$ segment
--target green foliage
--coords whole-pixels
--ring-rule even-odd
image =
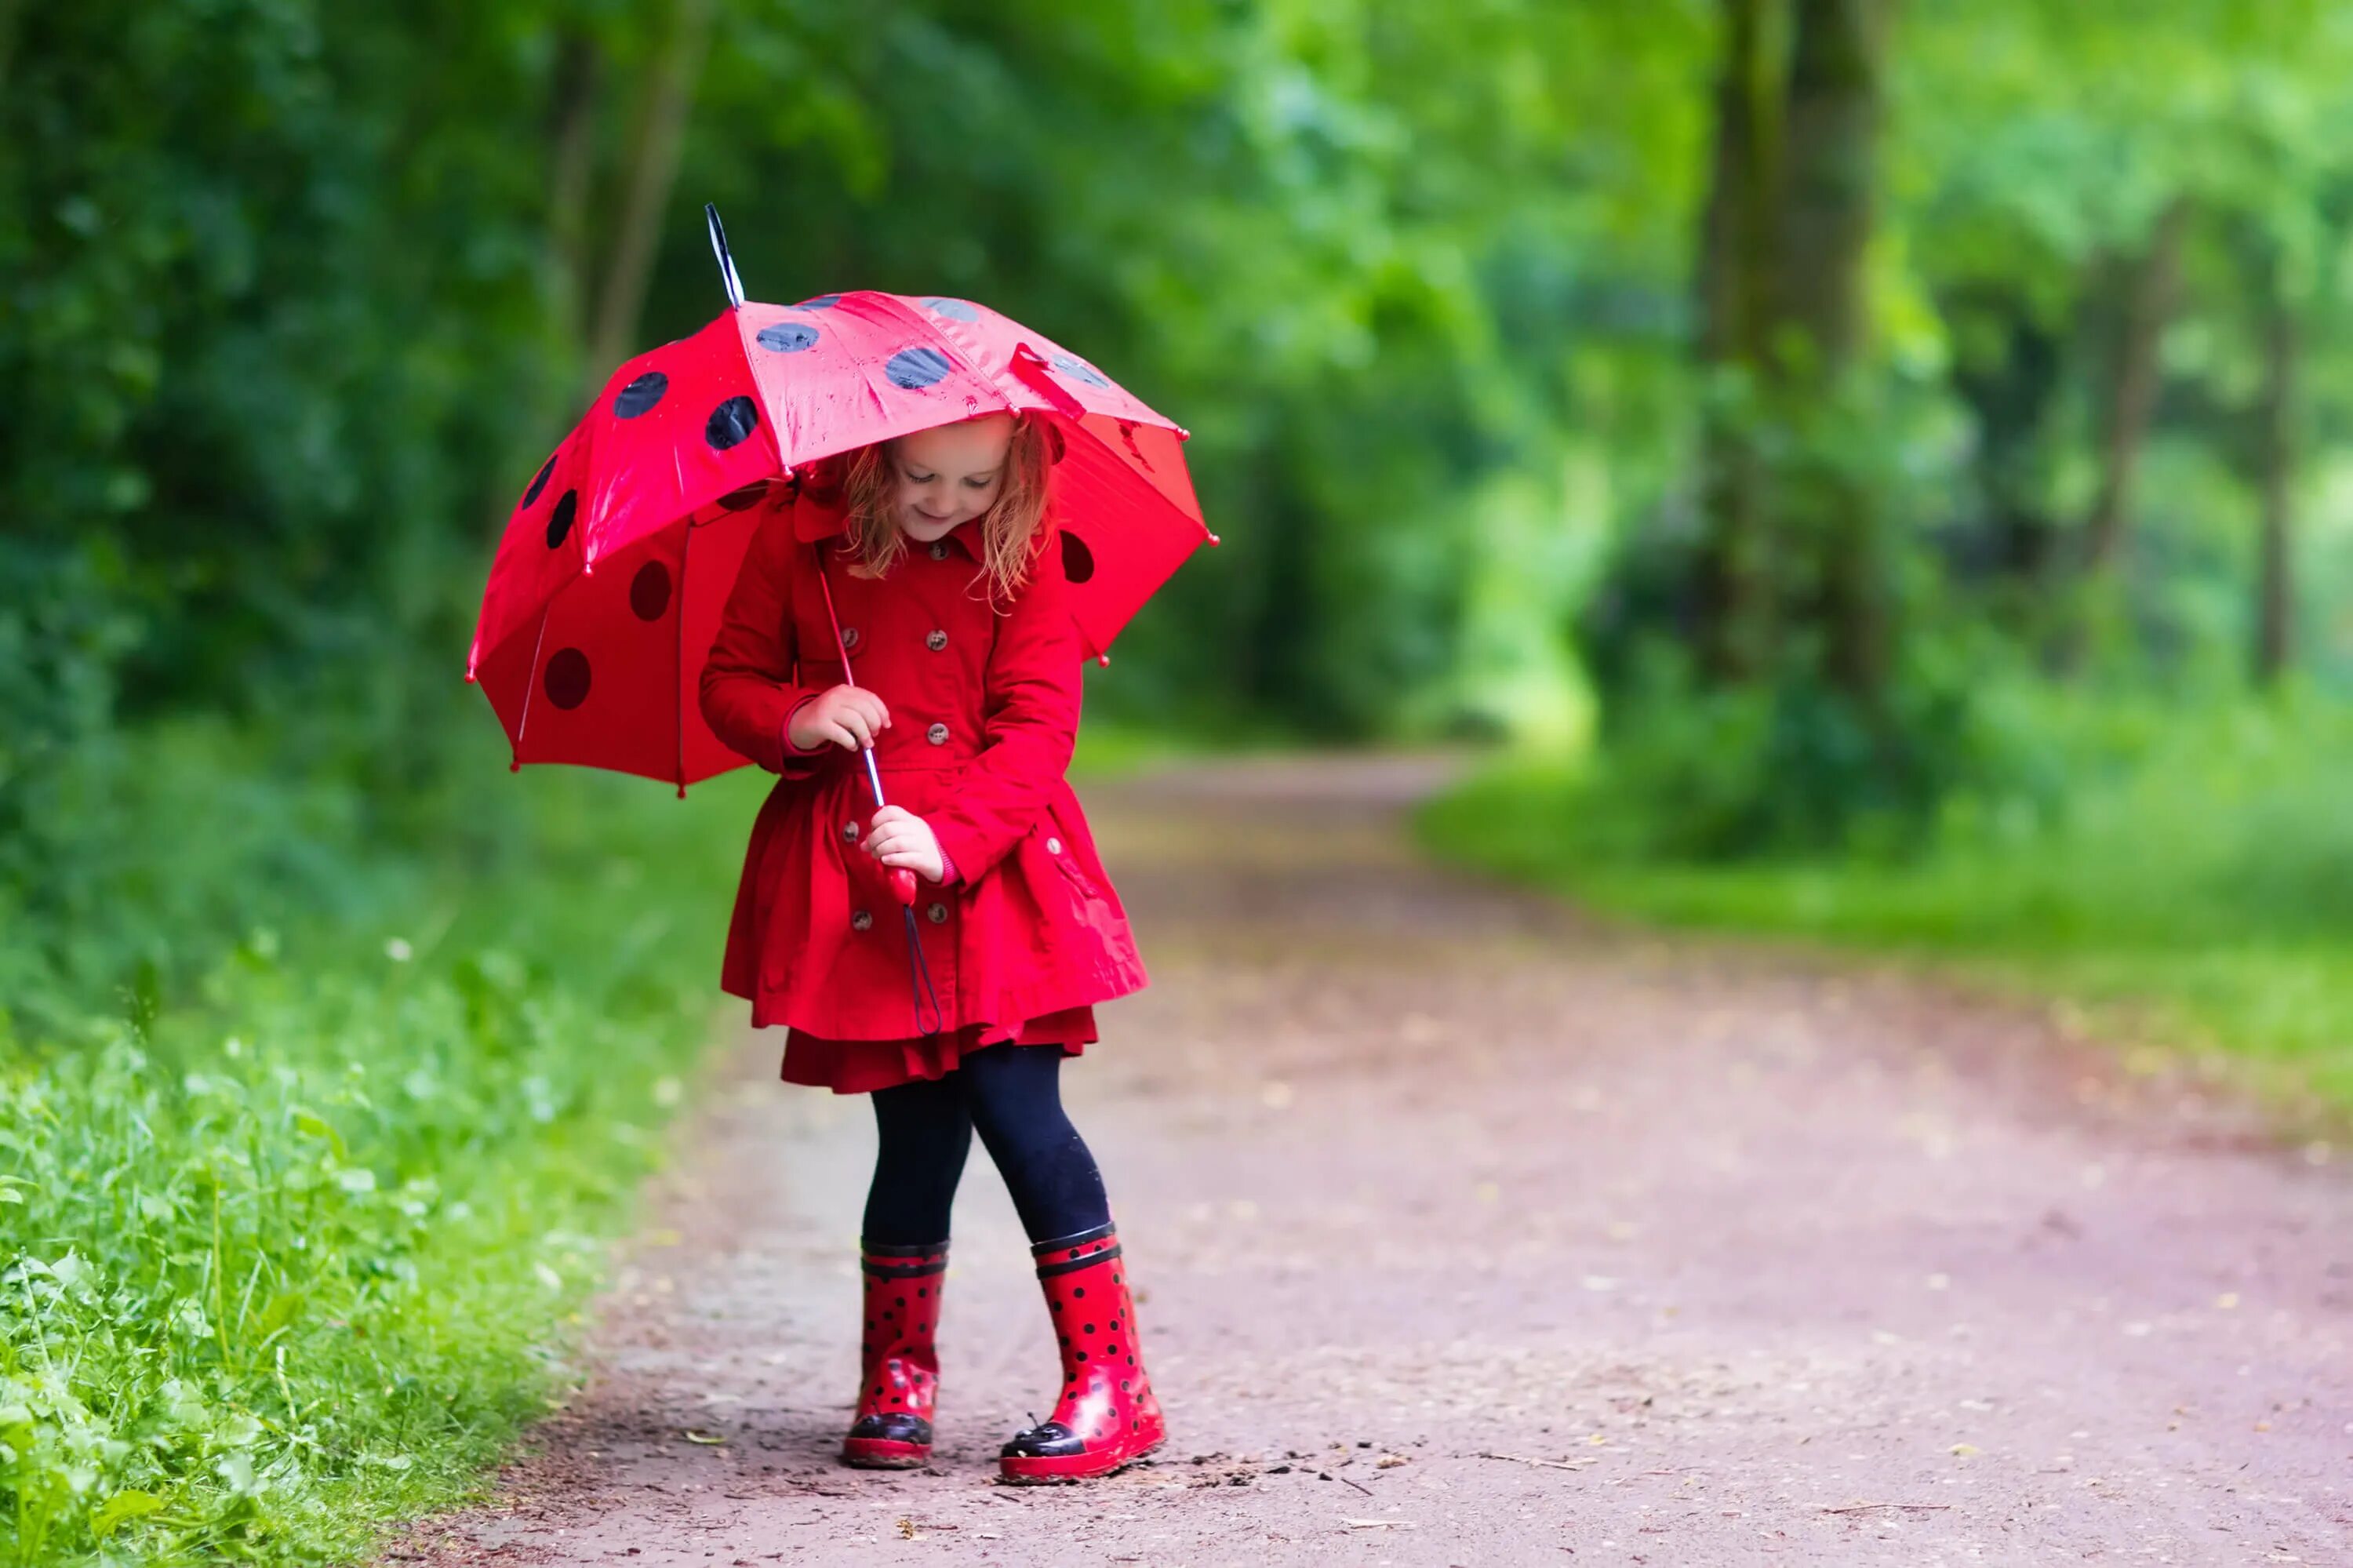
[[[2353,1054],[2343,1024],[2353,1013],[2353,817],[2344,810],[2344,780],[2353,765],[2353,714],[2295,693],[2274,705],[2178,709],[2130,702],[2051,702],[2026,693],[2010,698],[2022,727],[2043,735],[2047,768],[2072,786],[2062,810],[2015,799],[1962,799],[1949,808],[1931,843],[1919,854],[1797,856],[1730,866],[1660,855],[1648,807],[1603,773],[1568,774],[1556,766],[1499,768],[1425,810],[1419,828],[1438,851],[1503,875],[1558,888],[1598,907],[1676,926],[1766,933],[1926,961],[2001,985],[2104,1005],[2134,1004],[2144,1036],[2253,1061],[2279,1082],[2353,1107]]]
[[[130,744],[119,763],[233,832],[185,836],[183,817],[132,802],[90,821],[109,843],[62,971],[21,939],[46,927],[0,920],[13,1013],[0,1022],[0,1561],[308,1562],[364,1552],[382,1521],[453,1498],[561,1382],[569,1314],[603,1271],[602,1245],[659,1149],[655,1136],[709,1036],[712,969],[751,780],[733,779],[686,806],[615,778],[540,773],[510,779],[487,746],[471,747],[476,785],[448,808],[477,827],[438,834],[448,853],[367,844],[345,791],[262,780],[244,750],[216,736],[172,736]],[[80,975],[107,970],[104,940],[148,956],[115,1010]],[[206,927],[234,933],[225,952],[197,936]]]
[[[720,309],[699,206],[721,204],[753,294],[784,300],[852,286],[977,295],[1083,351],[1194,430],[1189,460],[1220,534],[1138,620],[1089,691],[1099,767],[1211,738],[1505,733],[1603,750],[1575,790],[1526,781],[1474,799],[1546,824],[1545,864],[1622,906],[2027,964],[2089,992],[2148,985],[2196,1019],[2298,1053],[2342,1017],[2341,827],[2326,802],[2353,661],[2346,258],[2353,253],[2353,12],[2307,0],[1997,0],[1894,11],[1877,141],[1817,149],[1817,172],[1871,169],[1852,365],[1818,381],[1801,333],[1738,368],[1700,365],[1694,292],[1723,5],[1543,0],[965,4],[714,0],[674,168],[656,111],[697,6],[671,0],[332,6],[316,0],[0,5],[0,1015],[12,1232],[0,1418],[21,1554],[348,1551],[373,1517],[435,1495],[507,1429],[584,1255],[516,1228],[529,1190],[543,1230],[591,1234],[643,1158],[644,1097],[687,1056],[710,944],[659,911],[720,912],[688,815],[638,788],[497,780],[493,721],[455,682],[474,598],[505,510],[606,369],[585,345],[677,337]],[[1703,548],[1706,441],[1731,429],[1770,480],[1770,656],[1732,680],[1706,653],[1725,608]],[[2258,621],[2259,528],[2285,498],[2306,703],[2232,719]],[[2085,569],[2086,523],[2125,447],[2138,461],[2119,561]],[[2154,346],[2147,440],[2112,432],[2135,333]],[[2169,312],[2135,318],[2168,214],[2183,214]],[[624,886],[615,842],[659,848]],[[1821,258],[1796,255],[1771,284],[1798,292]],[[642,306],[623,257],[651,251]]]

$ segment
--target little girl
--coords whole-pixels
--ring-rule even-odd
[[[723,964],[723,988],[751,1001],[754,1025],[787,1024],[783,1079],[872,1097],[880,1146],[863,1218],[864,1335],[860,1392],[841,1458],[854,1467],[913,1467],[928,1461],[939,1370],[934,1344],[954,1195],[976,1128],[1008,1185],[1029,1239],[1061,1354],[1063,1383],[1050,1420],[1020,1431],[1001,1448],[1000,1471],[1013,1482],[1071,1479],[1107,1473],[1158,1446],[1166,1433],[1141,1358],[1125,1270],[1097,1164],[1060,1105],[1060,1064],[1098,1039],[1092,1004],[1141,989],[1145,972],[1066,774],[1080,714],[1082,657],[1046,500],[1049,434],[1038,417],[995,414],[870,447],[804,470],[790,501],[761,519],[700,683],[702,711],[719,737],[779,777],[754,826]],[[888,803],[877,810],[860,750],[871,746]],[[892,878],[920,877],[911,928]]]

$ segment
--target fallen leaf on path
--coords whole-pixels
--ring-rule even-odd
[[[687,1440],[696,1444],[707,1446],[722,1446],[728,1440],[723,1436],[708,1434],[691,1429],[683,1429],[681,1435]]]
[[[1408,1529],[1418,1528],[1416,1522],[1398,1520],[1367,1520],[1344,1519],[1343,1522],[1345,1527],[1352,1529],[1369,1529],[1376,1528],[1397,1529]]]
[[[1390,1454],[1382,1456],[1377,1462],[1377,1468],[1385,1469],[1399,1467],[1410,1462],[1406,1457]]]

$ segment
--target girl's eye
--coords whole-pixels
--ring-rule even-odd
[[[986,489],[995,482],[993,478],[968,478],[964,482],[967,487],[976,490]]]
[[[910,471],[905,474],[907,481],[917,485],[930,483],[937,476],[926,474],[919,474]]]

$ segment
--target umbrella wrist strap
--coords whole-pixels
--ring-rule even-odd
[[[936,1035],[944,1024],[944,1015],[919,937],[919,929],[913,909],[906,906],[902,911],[910,955],[911,973],[911,999],[918,1033],[925,1039]],[[932,1020],[928,1026],[923,1023],[924,1007],[927,997]]]

